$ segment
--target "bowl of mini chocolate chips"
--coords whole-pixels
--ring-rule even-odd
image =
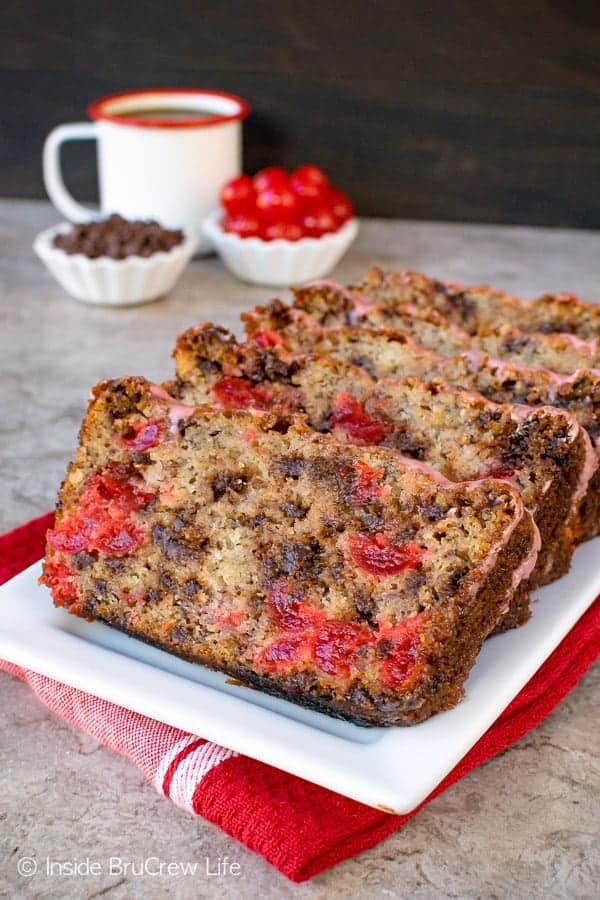
[[[66,292],[83,302],[116,306],[139,304],[157,299],[170,291],[197,249],[197,238],[187,235],[181,230],[167,229],[155,221],[128,220],[115,213],[107,218],[79,224],[62,223],[39,234],[33,243],[33,249]]]

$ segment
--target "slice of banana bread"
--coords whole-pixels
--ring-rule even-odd
[[[486,353],[493,357],[511,360],[530,367],[545,368],[558,373],[569,375],[582,368],[600,370],[600,349],[597,341],[585,341],[572,334],[562,333],[543,334],[535,333],[527,333],[517,327],[506,324],[483,329],[472,337],[473,348]]]
[[[306,316],[312,317],[318,326],[331,327],[343,325],[368,325],[374,327],[399,328],[410,334],[425,346],[431,347],[449,356],[473,348],[473,337],[463,328],[447,319],[435,309],[411,303],[385,303],[375,300],[330,280],[320,280],[293,290],[294,298],[293,309],[305,314],[303,321],[306,325]],[[242,316],[250,329],[255,316],[259,320],[266,313],[285,315],[285,305],[273,300],[266,308],[259,307]]]
[[[266,307],[257,307],[242,316],[247,337],[260,347],[279,347],[281,352],[328,355],[365,368],[374,378],[411,374],[427,378],[439,375],[449,381],[479,392],[498,402],[516,402],[534,406],[542,404],[560,407],[570,412],[589,433],[594,444],[600,443],[600,370],[584,367],[568,374],[512,361],[499,359],[486,352],[466,351],[450,356],[422,344],[407,330],[381,327],[320,325],[315,316],[275,299]]]
[[[423,290],[420,303],[408,303],[402,293],[395,299],[391,295],[382,303],[376,291],[371,299],[331,281],[319,281],[295,290],[295,306],[316,319],[317,324],[327,327],[347,325],[358,325],[399,329],[415,337],[419,343],[444,355],[452,355],[467,351],[485,352],[493,356],[531,367],[547,368],[562,374],[571,374],[580,368],[600,368],[600,345],[598,340],[584,340],[572,334],[554,333],[528,333],[516,326],[492,319],[480,322],[477,329],[473,326],[470,333],[432,307],[427,306],[432,292]],[[254,311],[258,318],[268,311],[268,307]],[[415,300],[416,288],[406,294]],[[252,320],[253,312],[246,316],[249,325]]]
[[[537,530],[515,487],[493,479],[452,486],[386,449],[351,446],[309,430],[299,421],[259,413],[186,407],[140,377],[97,385],[80,433],[80,443],[60,492],[55,526],[48,534],[43,578],[57,604],[79,615],[99,620],[186,659],[215,668],[260,689],[309,707],[365,725],[409,725],[456,704],[462,698],[464,681],[486,636],[502,618],[518,583],[529,576],[536,558]]]
[[[400,453],[435,468],[451,481],[458,482],[492,476],[509,479],[519,490],[541,533],[541,551],[529,587],[537,587],[567,572],[572,554],[579,506],[596,459],[585,432],[569,414],[555,409],[494,404],[480,395],[434,379],[426,381],[413,377],[383,379],[376,383],[365,370],[329,356],[302,356],[290,354],[280,345],[265,347],[254,343],[238,344],[232,335],[207,323],[180,334],[175,351],[177,380],[169,387],[174,396],[187,403],[211,402],[226,408],[257,408],[305,412],[308,424],[319,432],[332,431],[338,440],[391,447]],[[523,602],[518,613],[511,611],[511,623],[527,619],[528,606]]]
[[[449,320],[473,333],[491,324],[509,323],[527,332],[554,333],[571,333],[586,341],[600,339],[600,308],[598,304],[585,302],[573,294],[565,293],[551,294],[529,301],[505,293],[485,285],[469,287],[457,282],[436,280],[412,271],[386,273],[374,266],[367,274],[360,285],[351,290],[372,302],[382,302],[386,304],[411,303],[426,309],[435,309]]]

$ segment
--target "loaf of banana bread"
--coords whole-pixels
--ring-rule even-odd
[[[413,724],[457,703],[482,642],[504,616],[516,587],[534,569],[538,532],[515,487],[493,478],[455,485],[384,448],[354,446],[308,429],[296,418],[246,411],[186,406],[143,379],[130,377],[97,385],[81,430],[79,447],[61,488],[55,526],[48,533],[43,577],[57,604],[76,614],[98,620],[191,661],[207,665],[268,692],[327,713],[367,725]]]

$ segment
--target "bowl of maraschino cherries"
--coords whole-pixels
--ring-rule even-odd
[[[274,166],[263,169],[253,176],[241,175],[226,183],[220,193],[220,207],[204,221],[204,231],[230,271],[240,279],[251,283],[272,286],[292,285],[327,275],[347,250],[358,232],[358,223],[350,200],[342,191],[331,185],[325,173],[315,165],[303,165],[290,172],[281,167]]]

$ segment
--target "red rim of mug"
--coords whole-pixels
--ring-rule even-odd
[[[88,117],[94,120],[105,121],[117,124],[141,127],[169,128],[208,127],[238,120],[243,120],[249,115],[251,108],[248,102],[236,95],[226,92],[196,88],[156,88],[124,91],[106,95],[90,103],[87,109]],[[238,111],[230,113],[217,113],[213,115],[190,118],[184,120],[159,118],[138,118],[124,114],[112,114],[104,110],[104,106],[111,101],[129,98],[141,98],[149,95],[179,95],[184,96],[195,95],[199,97],[216,97],[231,101],[238,105]]]

